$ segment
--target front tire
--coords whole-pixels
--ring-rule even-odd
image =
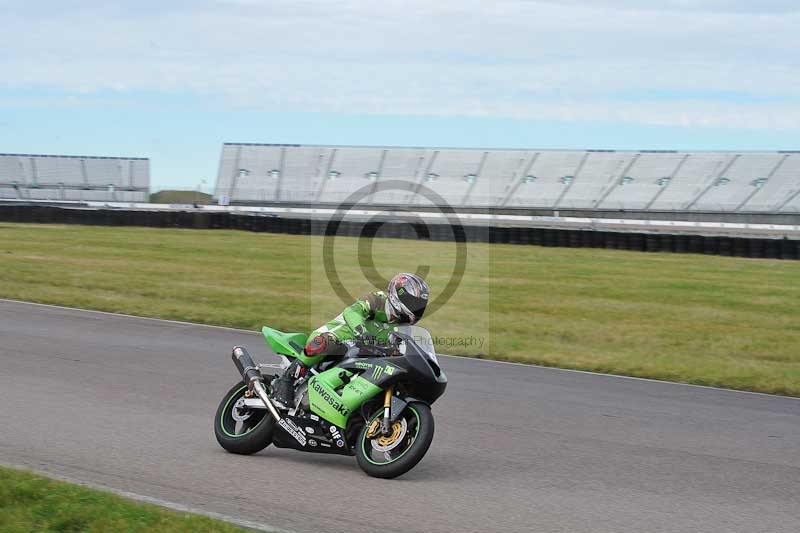
[[[356,444],[356,455],[358,464],[364,472],[373,477],[391,479],[410,471],[423,457],[432,443],[434,432],[434,420],[429,407],[423,403],[411,402],[404,410],[399,418],[392,426],[393,434],[386,438],[378,434],[368,438],[367,436],[383,416],[383,408],[375,413],[359,434]]]
[[[237,454],[248,455],[259,452],[271,443],[275,425],[273,418],[266,409],[244,409],[237,407],[237,401],[243,398],[248,387],[244,382],[239,382],[230,389],[222,399],[218,407],[214,421],[214,431],[217,441],[226,451]]]

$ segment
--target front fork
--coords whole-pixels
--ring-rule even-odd
[[[390,419],[391,417],[391,401],[393,393],[393,388],[389,387],[385,392],[384,401],[384,410],[383,417],[380,424],[380,432],[385,436],[389,436],[391,433]]]

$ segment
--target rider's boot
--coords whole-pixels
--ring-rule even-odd
[[[305,373],[305,368],[299,360],[295,360],[280,377],[273,381],[273,398],[282,408],[289,409],[294,406],[294,381]]]

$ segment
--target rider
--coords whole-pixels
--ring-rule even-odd
[[[386,292],[375,291],[360,298],[331,321],[312,332],[304,349],[306,356],[324,356],[319,362],[330,356],[343,357],[352,341],[359,340],[367,344],[387,345],[392,324],[414,324],[422,318],[428,302],[429,289],[427,284],[421,277],[407,273],[399,273],[390,281]],[[292,406],[294,393],[293,387],[294,379],[303,372],[302,363],[296,359],[283,375],[274,382],[274,399],[285,407]]]

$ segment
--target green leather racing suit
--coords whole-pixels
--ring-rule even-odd
[[[347,351],[346,341],[350,341],[367,336],[374,338],[377,344],[386,346],[394,324],[399,324],[400,320],[391,320],[387,315],[386,309],[388,296],[384,291],[375,291],[358,299],[332,320],[312,332],[306,345],[305,351],[307,355],[341,356]]]

